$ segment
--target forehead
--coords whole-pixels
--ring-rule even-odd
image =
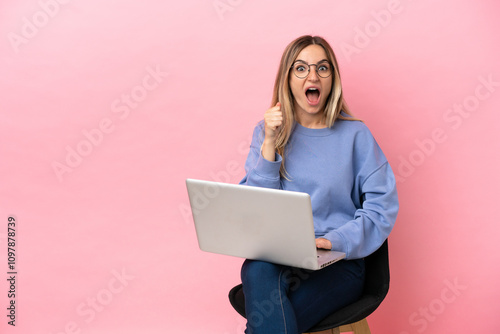
[[[297,57],[296,60],[300,60],[304,61],[308,63],[316,63],[322,60],[328,59],[327,55],[324,49],[319,45],[309,45],[300,52]]]

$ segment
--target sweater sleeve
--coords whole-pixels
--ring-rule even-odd
[[[354,218],[338,228],[331,231],[323,237],[331,241],[333,250],[345,252],[347,259],[353,259],[365,257],[376,251],[388,236],[394,226],[399,207],[395,178],[392,169],[387,161],[366,177],[361,186],[362,207],[356,210]]]
[[[280,176],[279,172],[282,160],[282,157],[276,153],[275,157],[275,161],[266,160],[261,153],[261,148],[264,136],[263,121],[261,121],[255,128],[254,130],[249,153],[245,165],[245,170],[246,174],[239,184],[262,187],[280,189]]]

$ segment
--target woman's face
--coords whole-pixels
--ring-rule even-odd
[[[295,61],[289,77],[289,83],[294,99],[294,108],[297,120],[301,123],[301,120],[305,122],[314,122],[322,120],[325,105],[332,88],[333,73],[325,78],[318,75],[318,70],[324,76],[328,71],[333,72],[332,64],[327,63],[328,59],[325,50],[319,45],[309,45],[300,52]],[[310,65],[309,74],[304,78],[299,78],[294,73],[304,76],[307,74],[307,65],[303,66],[305,64]]]

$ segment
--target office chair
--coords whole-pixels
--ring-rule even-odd
[[[359,300],[331,314],[311,328],[306,333],[318,332],[330,330],[324,333],[338,334],[342,332],[351,331],[357,334],[371,334],[366,318],[373,312],[374,312],[384,299],[388,292],[390,279],[388,251],[388,241],[386,240],[379,249],[365,258],[365,283],[362,295]],[[245,318],[245,308],[242,284],[239,284],[231,289],[229,293],[229,300],[234,309]]]

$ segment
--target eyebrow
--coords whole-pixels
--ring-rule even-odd
[[[322,62],[329,62],[328,59],[323,59],[319,61],[315,64],[318,64]],[[307,64],[307,62],[303,60],[299,59],[298,59],[294,62],[301,62]]]

